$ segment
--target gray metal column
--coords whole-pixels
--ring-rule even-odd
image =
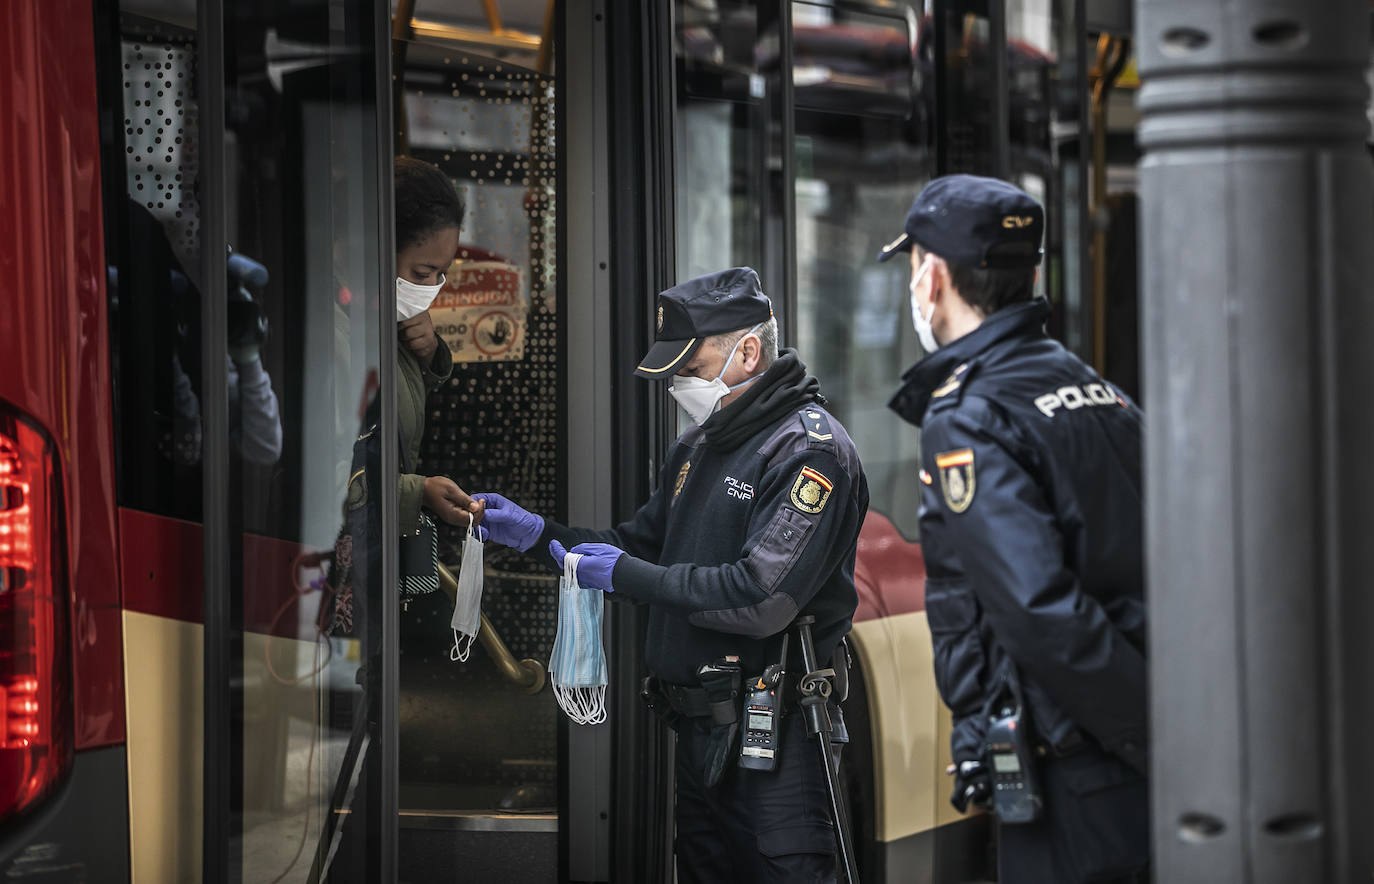
[[[567,217],[559,247],[565,256],[560,294],[567,302],[559,315],[566,317],[567,464],[568,519],[573,526],[609,527],[613,524],[614,392],[617,379],[611,375],[615,333],[609,278],[610,171],[607,164],[605,0],[571,0],[563,5],[564,31],[556,52],[565,95],[559,133],[564,164],[558,193]],[[583,726],[568,724],[566,777],[568,817],[560,819],[561,842],[567,846],[567,875],[572,882],[607,881],[610,873],[611,723]]]
[[[1137,43],[1141,68],[1143,248],[1142,322],[1147,440],[1147,524],[1151,633],[1155,879],[1162,882],[1369,882],[1374,865],[1374,823],[1367,792],[1374,786],[1374,754],[1367,748],[1374,667],[1374,542],[1367,536],[1374,523],[1374,191],[1364,137],[1370,7],[1362,0],[1136,0]]]

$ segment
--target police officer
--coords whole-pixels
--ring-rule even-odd
[[[1035,822],[998,824],[1001,882],[1122,882],[1147,880],[1148,840],[1145,606],[1143,600],[1141,471],[1142,415],[1134,403],[1044,332],[1049,305],[1032,294],[1045,218],[1040,204],[1016,187],[995,179],[953,174],[930,182],[910,206],[904,233],[882,250],[879,261],[910,251],[912,319],[927,355],[908,372],[890,407],[922,431],[921,537],[927,570],[926,608],[933,639],[937,686],[953,714],[952,746],[956,807],[986,806],[992,792],[984,743],[990,715],[1019,698],[1034,729],[1027,748],[1037,760],[1044,807]]]
[[[800,612],[813,615],[817,660],[830,660],[850,624],[858,601],[853,576],[857,538],[870,496],[859,459],[845,428],[822,407],[818,383],[793,350],[777,351],[777,323],[753,269],[737,268],[689,279],[658,296],[656,341],[635,374],[662,383],[695,423],[675,441],[666,456],[656,491],[631,519],[610,530],[571,528],[526,511],[497,494],[481,493],[491,540],[522,550],[545,550],[560,569],[568,548],[580,555],[578,582],[650,606],[646,652],[650,703],[663,711],[676,728],[676,860],[680,882],[832,881],[835,875],[835,841],[823,771],[789,691],[785,690],[776,769],[763,771],[739,768],[740,688],[755,683],[768,665],[781,661],[784,635]],[[791,640],[787,670],[802,675],[798,644]],[[831,707],[838,742],[846,739],[837,707]],[[727,678],[734,656],[740,672],[731,685]]]

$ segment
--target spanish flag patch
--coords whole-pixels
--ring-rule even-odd
[[[936,464],[940,479],[944,499],[951,512],[961,513],[967,510],[973,499],[975,488],[974,453],[970,447],[953,451],[937,453]]]
[[[809,467],[803,467],[790,493],[790,500],[793,506],[802,512],[817,514],[823,510],[833,489],[833,483],[819,471]]]

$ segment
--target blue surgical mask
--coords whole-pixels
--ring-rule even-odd
[[[715,379],[709,380],[703,378],[675,376],[668,389],[669,393],[688,414],[696,425],[701,425],[718,409],[720,400],[731,392],[757,380],[757,375],[734,385],[727,385],[722,378],[744,338],[753,333],[760,325],[756,325],[738,340],[725,361],[720,373]]]
[[[601,590],[584,588],[579,585],[576,574],[581,555],[568,553],[565,559],[564,572],[560,580],[557,630],[548,668],[553,693],[558,704],[575,724],[598,724],[606,720],[605,692],[608,681],[602,634],[604,595]]]

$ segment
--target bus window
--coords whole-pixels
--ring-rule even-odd
[[[803,107],[801,89],[795,114],[797,285],[797,348],[822,382],[822,390],[863,454],[871,495],[870,512],[885,515],[908,540],[917,537],[919,435],[885,407],[903,370],[921,355],[908,312],[909,263],[903,259],[880,264],[874,258],[900,229],[913,196],[935,172],[927,80],[909,65],[891,68],[908,71],[911,100],[902,116],[864,114],[867,78],[856,81],[853,101],[830,100],[831,110]],[[816,59],[800,57],[801,44],[827,47],[833,69],[854,68],[865,58],[886,58],[890,47],[900,42],[911,56],[918,29],[916,20],[798,3],[793,6],[793,25],[799,43],[797,66],[814,66]],[[841,91],[852,79],[836,76],[827,88]]]
[[[136,510],[198,522],[201,515],[201,360],[199,207],[195,190],[199,172],[197,153],[196,38],[193,24],[137,15],[139,4],[129,3],[118,23],[116,70],[105,71],[106,103],[118,108],[121,125],[105,127],[108,279],[116,425],[119,504]],[[188,566],[198,573],[198,561]]]
[[[758,271],[765,292],[771,296],[780,327],[785,328],[784,213],[780,44],[775,13],[768,6],[739,0],[677,0],[674,7],[677,98],[675,130],[675,188],[678,280],[733,266],[751,266]]]

